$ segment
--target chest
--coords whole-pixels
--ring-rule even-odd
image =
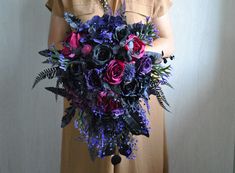
[[[102,16],[104,14],[104,10],[99,0],[71,0],[69,1],[63,0],[64,10],[70,12],[74,14],[83,21],[85,21],[91,19],[94,15],[98,15]],[[126,0],[126,14],[127,22],[130,23],[135,23],[141,21],[145,24],[146,18],[146,17],[150,16],[151,18],[153,11],[153,0]],[[122,0],[108,0],[108,2],[114,13],[120,7],[121,3]]]

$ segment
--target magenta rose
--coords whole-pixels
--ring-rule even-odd
[[[61,53],[66,57],[69,56],[72,52],[72,51],[69,47],[65,46],[64,46],[62,50],[61,49]]]
[[[73,32],[71,33],[64,39],[64,44],[65,42],[63,49],[62,48],[61,53],[65,56],[63,57],[70,58],[74,58],[75,56],[75,52],[74,54],[73,49],[77,49],[79,46],[80,34],[78,33]],[[70,45],[67,45],[68,44]]]
[[[109,96],[110,92],[102,91],[98,93],[97,102],[97,106],[98,106],[102,109],[103,109],[104,112],[110,112],[119,108],[121,107],[119,106],[121,106],[119,101],[115,100],[114,99],[114,98]]]
[[[140,59],[144,54],[145,50],[145,46],[146,46],[143,41],[139,39],[140,38],[135,35],[131,34],[132,35],[129,35],[126,41],[125,49],[129,52],[130,52],[132,58],[136,59]]]
[[[97,99],[97,106],[101,107],[105,112],[108,110],[109,100],[108,102],[108,97],[106,96],[108,96],[107,92],[103,91],[99,92]]]
[[[111,60],[108,65],[105,76],[104,75],[104,80],[110,84],[116,85],[121,83],[125,68],[125,63],[119,60]]]
[[[115,99],[110,99],[109,102],[109,110],[112,111],[117,109],[120,108],[121,104],[120,106],[120,102],[113,100]]]
[[[72,48],[77,49],[79,46],[80,34],[78,33],[72,32],[72,33],[68,39],[69,43],[69,44]]]
[[[75,56],[75,55],[72,51],[70,47],[64,46],[62,50],[61,49],[61,54],[63,54],[65,58],[74,58]]]

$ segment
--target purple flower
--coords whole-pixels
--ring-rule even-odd
[[[152,62],[151,58],[150,58],[146,56],[145,56],[139,60],[137,64],[138,64],[137,70],[139,73],[144,75],[149,73],[150,71],[151,73],[152,67]]]
[[[147,16],[146,19],[147,24],[150,20],[150,16]]]
[[[79,123],[77,119],[75,119],[74,122],[74,126],[77,130],[79,127],[78,123],[79,125]]]
[[[93,89],[99,89],[101,86],[101,82],[99,74],[99,70],[97,69],[93,69],[89,71],[88,71],[87,75],[85,75],[87,85],[88,89],[92,90]]]
[[[94,36],[93,41],[99,44],[108,43],[112,43],[112,38],[113,34],[112,33],[107,31],[108,30],[104,30],[99,33],[96,32],[97,36],[96,34],[95,37]]]
[[[131,63],[127,63],[129,64],[126,64],[123,77],[124,82],[128,83],[132,81],[132,80],[135,76],[136,71],[135,68],[135,64]]]
[[[66,63],[65,57],[61,54],[59,56],[59,61],[60,65],[59,68],[64,70],[65,72],[67,68]]]
[[[123,114],[124,114],[124,112],[123,108],[119,108],[115,109],[111,111],[113,115],[113,116],[117,118]]]

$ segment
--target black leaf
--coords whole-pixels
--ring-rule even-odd
[[[61,88],[59,88],[60,84],[63,84],[61,77],[60,79],[59,77],[56,83],[56,87],[57,91],[59,89]],[[56,102],[58,99],[58,94],[56,92],[55,96]],[[67,93],[64,91],[62,91],[66,93],[65,94]]]
[[[63,97],[69,97],[69,95],[66,91],[65,89],[52,87],[45,87],[46,90],[50,91],[55,94],[58,95],[62,96]]]
[[[70,107],[65,110],[66,114],[64,115],[62,119],[61,128],[63,128],[69,124],[74,116],[76,111],[76,108],[75,108],[71,106],[72,107]]]
[[[51,51],[48,49],[40,51],[39,50],[39,54],[46,57],[51,57]]]
[[[50,63],[49,59],[46,60],[42,62],[43,64]]]
[[[122,117],[125,122],[126,122],[129,127],[128,129],[129,129],[132,134],[137,135],[144,135],[148,137],[149,137],[149,134],[147,129],[142,129],[143,127],[129,114],[124,114],[126,115],[122,115],[124,116]]]

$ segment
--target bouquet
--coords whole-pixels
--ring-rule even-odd
[[[116,16],[105,14],[102,16],[95,16],[86,22],[82,22],[72,14],[67,12],[63,14],[65,19],[71,27],[71,31],[62,43],[63,48],[59,50],[52,44],[49,49],[38,52],[47,59],[42,63],[47,63],[52,66],[39,73],[34,82],[33,87],[42,80],[56,78],[56,87],[47,87],[45,88],[57,96],[59,95],[66,98],[70,102],[70,106],[65,110],[65,114],[62,119],[62,129],[74,119],[74,127],[79,129],[81,135],[81,139],[87,143],[90,155],[93,160],[97,157],[101,158],[115,154],[116,151],[130,159],[136,158],[133,151],[137,149],[134,135],[143,135],[149,138],[149,122],[146,116],[146,112],[141,105],[141,101],[146,105],[148,113],[150,108],[148,102],[151,95],[155,95],[160,105],[168,111],[165,105],[169,105],[161,88],[162,84],[172,87],[167,80],[170,75],[170,65],[164,66],[162,63],[164,59],[164,53],[145,52],[146,45],[152,45],[153,40],[159,38],[159,31],[150,20],[146,17],[146,24],[141,22],[132,24],[127,24],[124,12]]]

